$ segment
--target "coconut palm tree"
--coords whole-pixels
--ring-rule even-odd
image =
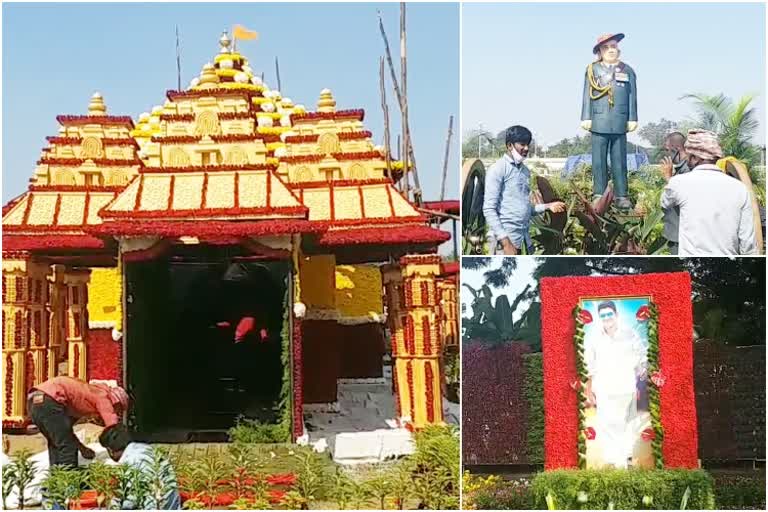
[[[752,103],[755,97],[751,95],[744,95],[736,102],[721,93],[716,95],[696,94],[686,94],[680,99],[693,100],[696,111],[696,116],[694,120],[696,127],[717,133],[725,155],[732,156],[746,162],[751,169],[759,160],[759,148],[751,142],[752,137],[759,126],[759,122],[756,111]]]

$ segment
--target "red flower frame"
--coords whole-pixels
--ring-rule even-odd
[[[691,282],[689,273],[664,273],[625,276],[542,278],[541,283],[542,311],[542,336],[545,419],[545,469],[578,468],[578,411],[577,396],[570,384],[577,379],[573,341],[575,325],[572,315],[573,307],[584,297],[632,296],[651,296],[659,311],[659,361],[663,374],[669,378],[660,391],[661,420],[664,434],[663,457],[665,468],[698,468],[698,444],[695,399],[693,383],[693,366]]]

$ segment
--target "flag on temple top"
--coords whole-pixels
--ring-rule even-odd
[[[258,33],[247,29],[241,25],[235,25],[233,28],[233,38],[241,40],[254,40],[258,38]]]

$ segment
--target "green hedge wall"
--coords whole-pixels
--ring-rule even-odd
[[[559,470],[537,473],[532,484],[533,504],[535,509],[547,509],[547,495],[552,495],[556,509],[586,510],[605,509],[652,509],[679,510],[687,489],[691,489],[685,508],[691,510],[715,509],[715,497],[712,477],[703,470]]]
[[[523,382],[524,395],[529,406],[528,417],[527,452],[528,464],[544,464],[544,407],[543,382],[542,353],[535,353],[523,355],[523,363],[525,371],[525,378]]]

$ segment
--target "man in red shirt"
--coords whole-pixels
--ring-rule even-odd
[[[48,442],[49,462],[51,466],[56,465],[78,467],[78,451],[86,458],[90,459],[94,457],[94,453],[80,442],[73,430],[74,425],[80,418],[100,417],[106,428],[119,423],[119,416],[128,406],[128,395],[122,387],[111,387],[105,384],[92,384],[66,376],[57,376],[36,386],[28,393],[28,410],[33,421]]]

